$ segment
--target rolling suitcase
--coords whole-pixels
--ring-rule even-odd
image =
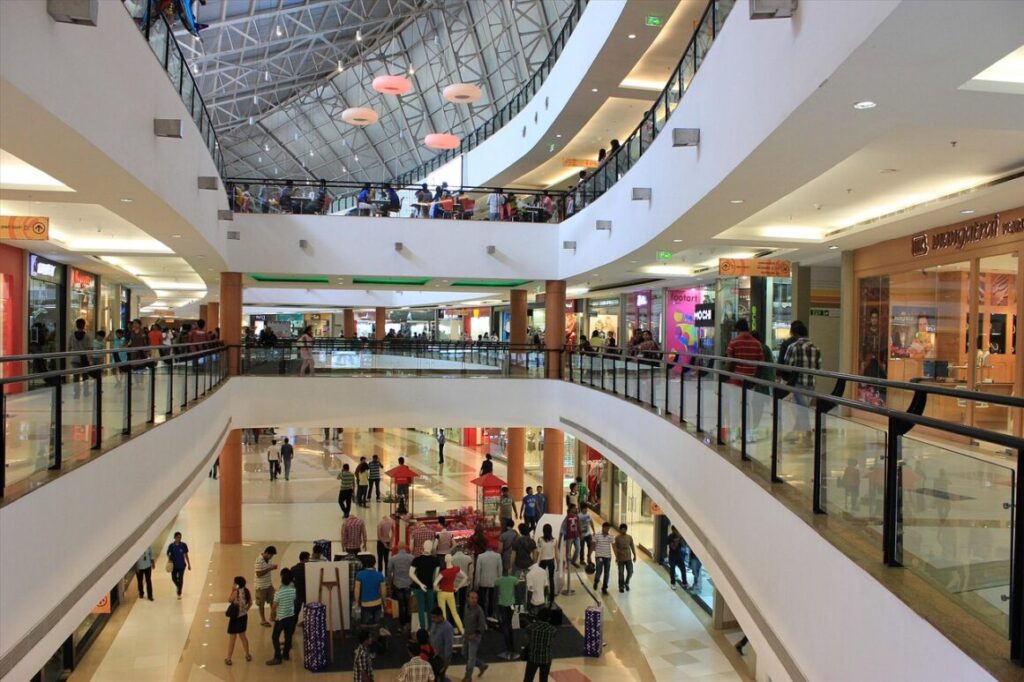
[[[602,649],[603,625],[603,612],[601,606],[588,606],[585,611],[584,656],[591,657],[599,657]]]
[[[326,670],[329,664],[328,647],[328,635],[326,617],[326,606],[318,601],[305,604],[305,623],[303,635],[303,653],[304,667],[311,672],[320,672]]]

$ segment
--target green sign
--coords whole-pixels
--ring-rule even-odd
[[[673,257],[673,253],[670,251],[658,251],[656,255],[657,260],[662,261],[670,261]]]
[[[659,27],[663,26],[664,21],[662,17],[655,15],[646,15],[646,26],[653,27]]]
[[[553,143],[549,145],[549,153],[554,152],[556,149],[556,145]]]

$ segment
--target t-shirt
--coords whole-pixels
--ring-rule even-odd
[[[478,556],[476,564],[475,578],[479,587],[494,587],[496,581],[502,572],[502,563],[501,556],[492,550],[489,550]]]
[[[510,554],[514,541],[517,539],[518,535],[515,530],[510,529],[503,531],[499,537],[502,557],[504,564],[507,565],[510,558]]]
[[[577,515],[572,514],[567,516],[563,522],[561,532],[563,537],[571,540],[580,536],[580,530],[579,519]]]
[[[356,575],[356,581],[360,583],[360,606],[376,606],[381,604],[381,586],[385,580],[384,576],[379,570],[367,568],[359,571]]]
[[[294,451],[293,447],[290,443],[286,443],[281,446],[280,451],[281,456],[285,459],[289,459],[293,457]]]
[[[395,588],[400,589],[408,589],[412,583],[409,577],[409,569],[412,563],[413,559],[412,555],[402,549],[390,558],[387,567]]]
[[[545,604],[545,589],[548,585],[548,572],[538,564],[534,564],[527,573],[526,578],[527,591],[530,593],[530,604],[537,606]]]
[[[369,480],[369,476],[368,469],[363,469],[357,473],[357,479],[358,485],[363,486],[368,486]]]
[[[543,516],[547,510],[547,496],[541,493],[537,493],[534,497],[535,497],[538,507],[539,516]]]
[[[549,541],[542,538],[537,541],[537,546],[539,550],[539,560],[543,561],[548,560],[553,560],[555,557],[556,540],[553,538]]]
[[[453,566],[449,568],[445,568],[440,571],[441,578],[438,587],[440,591],[447,592],[454,592],[456,580],[461,571],[458,567]]]
[[[532,556],[532,552],[538,547],[533,539],[525,535],[521,535],[512,543],[512,548],[515,553],[515,560],[516,568],[523,569],[527,569],[533,563]]]
[[[350,471],[343,471],[339,474],[340,486],[341,490],[351,490],[355,488],[356,484],[354,474]]]
[[[620,533],[613,541],[613,545],[616,561],[620,562],[633,560],[635,553],[635,547],[632,537],[625,533]]]
[[[180,542],[179,544],[171,543],[168,548],[167,553],[175,568],[181,570],[186,566],[186,561],[185,557],[188,553],[188,547],[186,543]]]
[[[377,480],[381,478],[382,464],[377,460],[371,460],[368,464],[369,480]]]
[[[578,497],[580,504],[586,503],[589,497],[589,490],[586,486],[580,485],[577,489],[578,493]]]
[[[498,578],[495,582],[498,594],[498,602],[499,606],[513,606],[516,604],[515,589],[518,582],[517,578],[513,576],[503,576]]]
[[[272,586],[272,571],[267,570],[271,563],[265,559],[261,553],[257,558],[255,564],[255,570],[254,587],[257,589],[267,588]],[[260,571],[267,571],[264,575],[260,575]]]
[[[271,445],[267,451],[267,458],[271,461],[275,461],[279,459],[280,455],[280,450],[277,445]]]
[[[452,533],[446,529],[443,529],[437,533],[435,546],[434,550],[435,554],[443,555],[450,553],[452,542]]]
[[[514,514],[513,510],[514,500],[508,496],[504,496],[500,498],[500,518],[513,518]]]
[[[600,533],[594,536],[594,547],[595,555],[600,558],[611,558],[612,552],[613,537],[609,534]]]
[[[589,513],[584,514],[580,514],[577,516],[581,537],[587,537],[593,534],[593,520]]]
[[[274,594],[274,603],[277,608],[275,617],[279,620],[285,618],[295,616],[295,609],[296,591],[293,585],[282,585],[280,589]]]
[[[524,497],[522,501],[522,514],[524,518],[531,518],[529,519],[539,518],[538,507],[536,497],[532,494]]]
[[[421,554],[413,559],[412,564],[416,577],[428,590],[432,590],[435,573],[440,567],[440,561],[435,555]]]

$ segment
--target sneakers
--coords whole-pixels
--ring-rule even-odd
[[[672,583],[671,582],[670,587],[672,590],[676,590],[676,583]]]
[[[628,583],[625,584],[625,589],[627,592],[630,591],[630,587]]]
[[[266,665],[269,666],[273,666],[282,665],[282,659],[276,657],[266,661]]]
[[[478,677],[482,677],[489,667],[489,664],[483,664],[478,675]]]

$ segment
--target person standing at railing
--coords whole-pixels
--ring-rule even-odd
[[[784,364],[800,369],[821,370],[821,353],[817,346],[809,340],[807,326],[800,320],[792,322],[791,329],[797,339],[788,346],[783,360]],[[811,429],[809,414],[809,408],[811,404],[811,397],[794,393],[794,402],[800,407],[795,414],[796,419],[795,438],[805,446],[813,442],[813,433]],[[804,372],[796,372],[792,385],[811,390],[815,389],[815,376]]]
[[[501,211],[506,202],[504,197],[502,187],[492,191],[487,197],[488,211],[488,219],[491,221],[499,221],[501,218]]]
[[[294,181],[290,179],[286,181],[284,189],[281,192],[279,198],[279,207],[282,213],[292,213],[294,209],[294,203],[292,197],[294,190]]]
[[[85,319],[79,318],[75,323],[76,330],[69,337],[67,350],[78,354],[71,356],[71,365],[73,369],[80,369],[88,367],[92,364],[90,351],[93,347],[92,337],[86,331],[87,324]],[[88,380],[88,375],[85,371],[72,375],[73,389],[73,398],[77,399],[82,396],[83,390],[80,384],[84,384],[84,397],[90,397],[90,391]]]
[[[420,189],[415,192],[416,206],[418,210],[418,217],[426,219],[430,217],[430,207],[432,196],[426,183],[422,183]]]
[[[307,326],[298,340],[300,361],[299,376],[312,376],[315,374],[312,350],[313,341],[312,330],[312,326]]]
[[[729,343],[726,350],[726,355],[736,360],[726,370],[747,377],[755,377],[758,367],[742,361],[753,361],[760,362],[764,361],[763,347],[760,341],[751,334],[749,322],[745,318],[741,318],[734,324],[734,331],[738,333]],[[732,377],[727,382],[734,386],[741,386],[743,382],[740,377]],[[735,423],[736,415],[730,415],[729,424]],[[741,437],[740,429],[738,427],[734,436]]]
[[[93,340],[92,345],[94,351],[92,360],[92,364],[98,366],[107,364],[107,356],[103,351],[107,348],[106,337],[106,332],[103,330],[98,330]],[[102,376],[103,371],[98,370],[94,374]]]

